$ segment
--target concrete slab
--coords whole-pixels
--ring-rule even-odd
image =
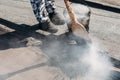
[[[77,57],[72,54],[72,58],[66,54],[65,53],[63,57],[60,52],[60,54],[56,54],[52,53],[55,55],[48,54],[44,54],[44,52],[40,49],[42,48],[39,49],[33,46],[28,47],[25,45],[27,41],[19,42],[27,38],[32,37],[40,40],[41,42],[44,38],[44,35],[41,34],[36,32],[36,28],[31,28],[35,30],[30,32],[26,31],[24,33],[24,29],[28,29],[28,30],[32,29],[28,27],[34,27],[34,25],[38,23],[35,19],[35,18],[30,5],[29,0],[0,0],[0,22],[0,27],[2,26],[3,30],[4,28],[5,27],[12,26],[13,29],[6,29],[9,30],[4,33],[4,31],[0,36],[0,45],[4,45],[8,46],[6,47],[2,50],[1,48],[0,53],[0,80],[70,80],[69,76],[71,76],[71,74],[79,74],[79,66],[74,66],[73,64],[77,65],[76,64],[74,60],[70,60],[73,61],[71,66],[71,64],[69,60],[75,58],[75,61]],[[120,59],[120,37],[119,39],[120,33],[120,28],[119,30],[120,22],[120,14],[100,9],[92,8],[91,7],[92,15],[91,13],[90,30],[90,35],[92,40],[94,44],[98,45],[99,49],[104,51],[108,53],[111,56],[117,59]],[[56,0],[56,6],[57,6],[60,13],[62,13],[65,8],[64,4],[62,0]],[[56,34],[59,35],[63,33],[66,32],[67,28],[65,24],[64,26],[59,26],[59,32]],[[116,76],[114,80],[119,80],[119,70],[117,69],[118,72],[117,79]],[[14,31],[14,28],[16,28],[16,26],[20,28],[18,29],[23,31]],[[66,46],[61,46],[63,47],[59,50],[63,52],[65,52],[63,48]],[[55,49],[52,51],[56,50],[58,46],[52,45]],[[78,73],[74,72],[74,69],[76,72],[78,67]],[[80,80],[79,76],[77,79],[74,80]],[[56,44],[60,44],[57,41]],[[54,35],[53,37],[49,36],[54,39]],[[51,50],[53,49],[50,46]],[[3,23],[6,22],[7,24]],[[76,55],[79,56],[79,54]],[[25,24],[23,25],[20,24]],[[63,60],[66,59],[65,61]],[[61,62],[60,64],[58,63]]]

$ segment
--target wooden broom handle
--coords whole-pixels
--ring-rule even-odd
[[[71,6],[69,0],[64,0],[66,7],[68,11],[68,13],[70,17],[70,18],[72,21],[73,22],[77,22],[77,20],[75,16]]]

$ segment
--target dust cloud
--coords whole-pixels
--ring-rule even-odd
[[[112,64],[109,59],[106,55],[101,53],[93,43],[88,43],[79,45],[75,44],[70,44],[69,41],[65,41],[65,39],[61,39],[63,40],[52,40],[45,44],[44,48],[43,49],[45,53],[48,57],[49,65],[52,66],[56,67],[60,69],[64,75],[73,80],[110,80],[110,76],[111,72],[110,67],[112,67]]]

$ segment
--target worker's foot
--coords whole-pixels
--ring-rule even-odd
[[[65,20],[63,18],[59,13],[54,11],[53,13],[49,13],[49,17],[53,24],[57,25],[61,25],[65,24]]]
[[[54,24],[53,24],[49,21],[45,21],[47,22],[39,23],[39,25],[41,30],[47,31],[51,33],[55,33],[59,30],[55,28]]]

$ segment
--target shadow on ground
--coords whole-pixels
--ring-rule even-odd
[[[84,1],[88,4],[88,6],[96,8],[105,10],[117,13],[120,13],[120,8],[113,7],[111,6],[105,5],[98,3],[88,1]]]
[[[79,3],[90,6],[91,7],[105,10],[117,13],[120,13],[120,8],[114,7],[108,5],[104,5],[100,3],[92,2],[87,0],[83,1],[85,0],[69,0],[72,2]]]
[[[10,21],[0,18],[0,24],[1,24],[7,27],[16,30],[12,32],[8,32],[4,34],[0,35],[0,50],[6,50],[4,49],[14,48],[26,46],[25,43],[26,42],[24,42],[20,44],[19,41],[23,40],[29,37],[32,37],[41,39],[45,36],[41,34],[39,34],[36,32],[35,31],[39,29],[39,28],[38,24],[32,26],[24,24],[19,25]]]
[[[66,74],[67,77],[73,78],[79,75],[79,74],[83,75],[79,71],[83,70],[80,67],[80,66],[85,65],[84,67],[87,71],[89,68],[89,66],[85,64],[81,62],[82,63],[81,65],[77,65],[74,67],[68,67],[69,63],[76,63],[78,61],[78,57],[79,57],[84,54],[81,54],[77,53],[78,54],[73,54],[73,51],[79,51],[82,53],[85,52],[83,51],[89,48],[89,46],[87,45],[81,44],[80,46],[78,45],[73,45],[69,44],[69,38],[65,36],[67,35],[65,34],[63,34],[59,36],[51,35],[46,36],[42,34],[35,32],[39,27],[40,26],[36,25],[31,26],[23,24],[21,25],[16,24],[7,20],[3,19],[0,18],[0,24],[4,25],[15,30],[16,31],[5,33],[7,34],[0,35],[0,49],[3,50],[11,48],[11,47],[16,48],[26,46],[25,43],[21,44],[22,43],[16,43],[19,42],[21,40],[25,39],[29,37],[33,37],[42,41],[43,44],[38,46],[43,50],[44,53],[50,57],[48,61],[49,62],[33,65],[32,65],[23,69],[13,72],[2,75],[0,75],[0,80],[6,80],[11,77],[24,72],[41,67],[47,65],[47,66],[51,66],[59,68],[62,72]],[[120,80],[120,72],[114,71],[112,73],[111,80]],[[112,58],[111,60],[112,60],[116,67],[120,68],[120,61],[117,60]],[[15,46],[11,46],[10,43],[11,42],[15,44]],[[57,49],[57,47],[59,47],[58,50],[53,50],[53,49]],[[54,41],[55,45],[51,43],[53,43]],[[58,44],[60,46],[55,46]],[[50,48],[48,51],[48,47]],[[83,52],[81,52],[82,49]],[[60,52],[55,52],[58,51]],[[52,48],[51,47],[52,44]],[[62,56],[61,54],[62,52]],[[116,63],[117,61],[117,65]],[[67,53],[69,54],[66,54]],[[60,57],[57,57],[58,56]],[[64,65],[61,65],[62,64]]]

